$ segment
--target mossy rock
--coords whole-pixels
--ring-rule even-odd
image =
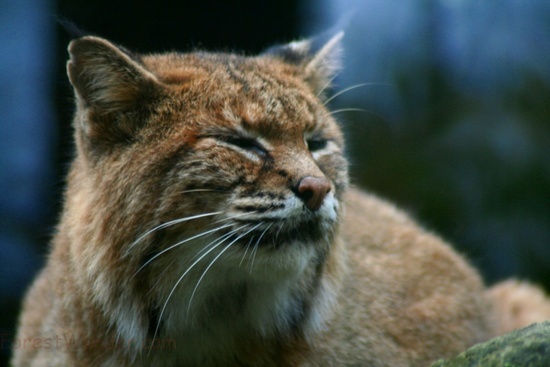
[[[456,357],[450,359],[437,361],[431,367],[550,367],[550,321],[531,325],[504,335],[476,345],[468,349]]]

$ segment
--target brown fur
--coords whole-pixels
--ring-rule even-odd
[[[25,299],[13,362],[13,366],[332,366],[355,365],[384,366],[424,366],[438,358],[452,356],[471,345],[508,330],[550,317],[550,301],[532,286],[504,284],[486,292],[478,274],[442,240],[418,227],[411,219],[390,204],[355,189],[347,189],[347,166],[340,129],[322,102],[324,90],[337,67],[338,34],[317,51],[309,41],[296,42],[255,57],[208,53],[132,55],[101,38],[87,37],[71,42],[68,73],[78,101],[74,122],[77,153],[68,178],[64,209],[48,262]],[[319,186],[329,182],[331,190],[314,205],[299,188],[304,177],[315,177]]]

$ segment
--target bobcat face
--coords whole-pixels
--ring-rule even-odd
[[[225,267],[232,277],[244,270],[246,278],[255,276],[255,269],[260,270],[259,277],[265,277],[266,267],[274,274],[300,272],[313,261],[320,262],[329,251],[336,226],[342,191],[346,184],[346,163],[342,155],[342,136],[336,124],[309,86],[279,64],[262,59],[210,61],[202,59],[201,68],[208,62],[209,73],[193,70],[193,82],[188,85],[176,85],[171,101],[179,101],[170,107],[170,115],[163,117],[162,121],[179,122],[176,126],[170,126],[171,136],[169,145],[184,155],[168,172],[164,181],[174,182],[164,193],[161,200],[158,224],[176,219],[218,213],[199,222],[195,220],[159,232],[158,250],[149,251],[148,262],[165,249],[190,238],[198,238],[181,245],[182,258],[196,259],[205,256],[195,267],[202,272],[207,269],[200,265],[212,263],[216,272]],[[189,108],[189,94],[200,92],[212,98]],[[185,273],[194,263],[184,261],[179,274]],[[187,276],[192,277],[194,267]]]
[[[316,246],[326,251],[337,219],[341,194],[347,183],[346,162],[342,155],[343,145],[342,136],[333,118],[316,95],[317,91],[300,75],[299,68],[269,55],[251,58],[220,54],[158,55],[141,57],[139,65],[120,50],[108,49],[108,58],[119,57],[136,69],[134,75],[124,77],[141,79],[133,85],[112,86],[105,81],[107,90],[99,89],[97,80],[87,81],[84,74],[92,72],[91,58],[81,51],[69,64],[69,71],[80,67],[83,71],[71,73],[77,91],[82,97],[80,115],[85,128],[78,131],[84,158],[96,163],[92,174],[108,177],[105,190],[119,197],[135,197],[132,201],[108,199],[126,205],[111,208],[120,212],[139,212],[141,220],[149,218],[148,229],[141,223],[134,229],[146,231],[175,220],[183,221],[154,232],[157,241],[142,241],[139,247],[156,246],[159,252],[169,241],[166,237],[179,242],[202,231],[225,240],[220,243],[221,249],[231,242],[233,248],[250,249],[264,248],[273,250],[288,246]],[[128,70],[107,70],[103,64],[102,75],[92,75],[89,79],[107,78],[106,73],[111,73],[119,82]],[[133,94],[133,100],[119,102],[122,98]],[[119,170],[116,174],[113,170],[114,161]],[[135,239],[141,234],[134,232]]]
[[[346,165],[342,153],[342,137],[327,111],[308,89],[295,78],[282,79],[266,66],[262,69],[250,61],[245,67],[256,69],[255,75],[248,71],[245,77],[238,64],[227,66],[230,70],[203,76],[212,86],[212,90],[202,90],[205,94],[214,95],[223,89],[227,96],[220,96],[209,106],[198,106],[199,114],[190,114],[185,106],[174,107],[175,115],[166,120],[182,121],[182,141],[193,140],[193,146],[186,151],[180,167],[176,167],[168,174],[178,182],[177,189],[168,191],[166,219],[173,215],[182,201],[193,200],[197,205],[192,212],[223,212],[211,219],[228,225],[219,235],[235,230],[234,236],[243,236],[236,243],[273,249],[297,243],[321,246],[321,241],[332,229],[337,218],[338,200],[346,183],[345,172]],[[183,90],[178,100],[186,100],[187,90]],[[185,127],[190,120],[193,126],[192,130]],[[179,116],[179,111],[187,111],[185,116]]]
[[[343,191],[347,185],[347,164],[343,156],[343,139],[339,128],[319,97],[328,84],[333,67],[325,49],[314,55],[308,52],[309,43],[294,43],[255,57],[202,53],[135,56],[99,38],[86,37],[71,43],[68,72],[77,96],[75,130],[78,152],[69,177],[65,225],[76,228],[79,239],[73,246],[74,259],[93,281],[95,296],[113,310],[112,322],[124,339],[144,340],[144,328],[150,337],[186,325],[193,328],[215,319],[218,329],[240,317],[237,325],[226,325],[233,330],[247,325],[262,333],[288,328],[306,315],[304,299],[321,285],[319,278],[334,241]]]

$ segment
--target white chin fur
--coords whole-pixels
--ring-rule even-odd
[[[173,333],[185,339],[185,343],[191,343],[197,357],[208,351],[208,345],[219,347],[225,339],[230,344],[231,336],[249,332],[270,335],[277,332],[288,332],[293,319],[303,305],[300,299],[305,280],[315,276],[315,266],[322,243],[304,243],[297,241],[286,243],[277,248],[252,244],[246,249],[241,242],[224,250],[225,246],[221,246],[206,256],[199,265],[187,274],[184,281],[178,284],[170,298],[166,298],[175,284],[160,292],[167,308],[162,316],[168,334]],[[333,225],[337,218],[339,204],[332,193],[329,193],[318,211],[313,212],[306,208],[303,202],[294,196],[287,199],[283,209],[245,216],[241,213],[235,216],[242,220],[253,220],[259,222],[263,219],[310,220],[315,217],[328,229]],[[185,244],[185,248],[188,253],[181,256],[189,257],[189,253],[197,253],[208,245],[208,241],[202,239]],[[309,329],[319,329],[322,324],[317,307],[310,315],[304,326]],[[317,297],[321,305],[328,304],[323,284]],[[223,308],[212,307],[212,300],[219,298],[223,304]],[[188,270],[189,263],[180,266],[177,272],[183,274]],[[187,335],[194,335],[194,340],[187,340]],[[215,327],[203,328],[210,323],[214,323]],[[246,289],[245,295],[240,293],[242,289]],[[212,330],[216,330],[215,335],[211,335]],[[204,267],[209,264],[208,270]]]

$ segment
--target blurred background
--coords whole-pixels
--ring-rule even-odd
[[[334,26],[346,30],[344,69],[335,81],[334,93],[356,86],[330,101],[346,132],[353,182],[397,203],[430,229],[449,240],[481,270],[488,284],[512,276],[533,281],[550,290],[550,2],[543,0],[516,1],[438,0],[332,0],[154,1],[0,0],[0,367],[7,363],[22,295],[44,260],[59,212],[65,174],[73,151],[70,122],[73,109],[72,92],[65,76],[66,48],[71,37],[55,21],[65,18],[91,34],[100,35],[140,53],[200,49],[256,53],[272,45],[319,33]]]

